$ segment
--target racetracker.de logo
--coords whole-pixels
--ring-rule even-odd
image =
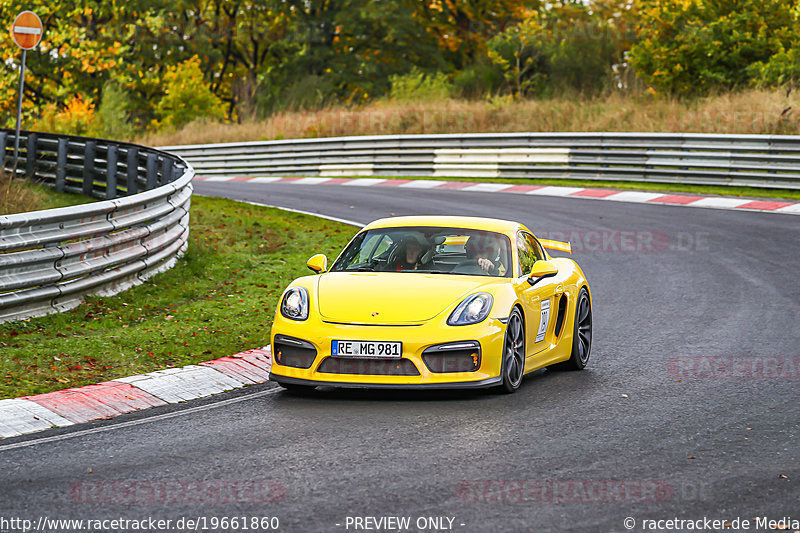
[[[667,363],[667,372],[671,377],[681,379],[800,379],[800,356],[682,356],[669,359]]]
[[[630,253],[652,253],[692,251],[708,251],[710,247],[710,232],[680,232],[673,234],[655,230],[629,229],[613,229],[587,230],[568,229],[564,230],[538,231],[537,238],[571,243],[572,252],[595,253],[615,252]]]
[[[462,501],[472,503],[500,503],[507,504],[530,503],[624,503],[663,502],[671,499],[675,491],[669,482],[657,480],[472,480],[459,483],[456,494]]]
[[[105,481],[75,482],[70,486],[69,493],[72,502],[82,504],[92,503],[127,504],[171,504],[194,503],[233,504],[248,503],[275,503],[283,500],[286,494],[286,488],[281,482],[265,481],[190,481],[182,480],[164,481],[125,480],[121,481]]]

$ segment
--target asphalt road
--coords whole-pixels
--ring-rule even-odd
[[[799,225],[796,216],[512,195],[402,189],[205,182],[196,185],[196,192],[301,209],[362,222],[389,215],[428,214],[478,215],[520,220],[542,236],[570,238],[593,289],[595,326],[591,362],[584,372],[563,373],[544,371],[528,377],[514,396],[469,392],[322,391],[299,397],[264,385],[214,399],[0,443],[0,531],[3,518],[206,518],[209,527],[214,517],[279,517],[281,531],[357,531],[352,517],[410,517],[412,527],[438,525],[418,518],[449,517],[454,531],[628,531],[623,520],[634,518],[633,532],[649,530],[644,520],[687,519],[751,520],[748,531],[756,531],[755,517],[800,519],[800,413],[800,338]],[[685,523],[665,530],[690,530]]]

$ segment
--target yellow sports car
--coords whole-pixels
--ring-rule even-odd
[[[273,364],[269,378],[287,389],[308,389],[318,386],[408,388],[450,388],[495,387],[509,393],[518,389],[525,374],[546,366],[578,370],[585,368],[590,354],[592,335],[592,304],[590,288],[580,267],[570,258],[551,258],[546,250],[570,251],[570,244],[538,239],[520,223],[484,218],[438,216],[417,216],[380,219],[360,230],[329,268],[326,256],[319,254],[306,263],[315,274],[293,281],[280,298],[272,331]]]

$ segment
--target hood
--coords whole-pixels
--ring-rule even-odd
[[[374,324],[404,324],[425,322],[440,314],[449,306],[489,284],[496,283],[498,278],[481,279],[473,276],[457,276],[437,274],[399,273],[388,272],[376,273],[356,273],[334,272],[320,276],[317,288],[317,299],[320,313],[325,320],[343,323]]]

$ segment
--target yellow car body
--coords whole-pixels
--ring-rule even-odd
[[[569,364],[574,358],[578,294],[587,294],[591,322],[591,293],[581,268],[571,258],[552,258],[542,245],[537,253],[543,256],[525,273],[523,264],[532,262],[530,247],[531,239],[554,250],[569,251],[568,243],[538,242],[531,231],[519,223],[493,219],[469,217],[417,216],[377,220],[364,228],[352,239],[367,231],[397,228],[459,228],[492,232],[509,238],[511,263],[507,277],[437,273],[327,271],[327,261],[319,255],[309,260],[309,267],[320,272],[294,280],[280,299],[271,334],[273,357],[270,379],[288,388],[318,386],[408,388],[459,388],[503,386],[505,368],[514,366],[509,351],[520,342],[512,340],[509,320],[523,325],[524,348],[518,348],[518,360],[524,351],[524,374],[558,363]],[[450,325],[454,310],[473,294],[491,294],[491,310],[481,322],[465,325]],[[332,352],[346,341],[364,342],[362,350],[368,350],[367,341],[378,343],[400,343],[402,353],[389,358],[363,357],[340,357]],[[307,298],[307,317],[301,320],[283,316],[282,304],[290,292],[301,294],[295,299]],[[467,238],[449,237],[442,246],[463,245]]]

